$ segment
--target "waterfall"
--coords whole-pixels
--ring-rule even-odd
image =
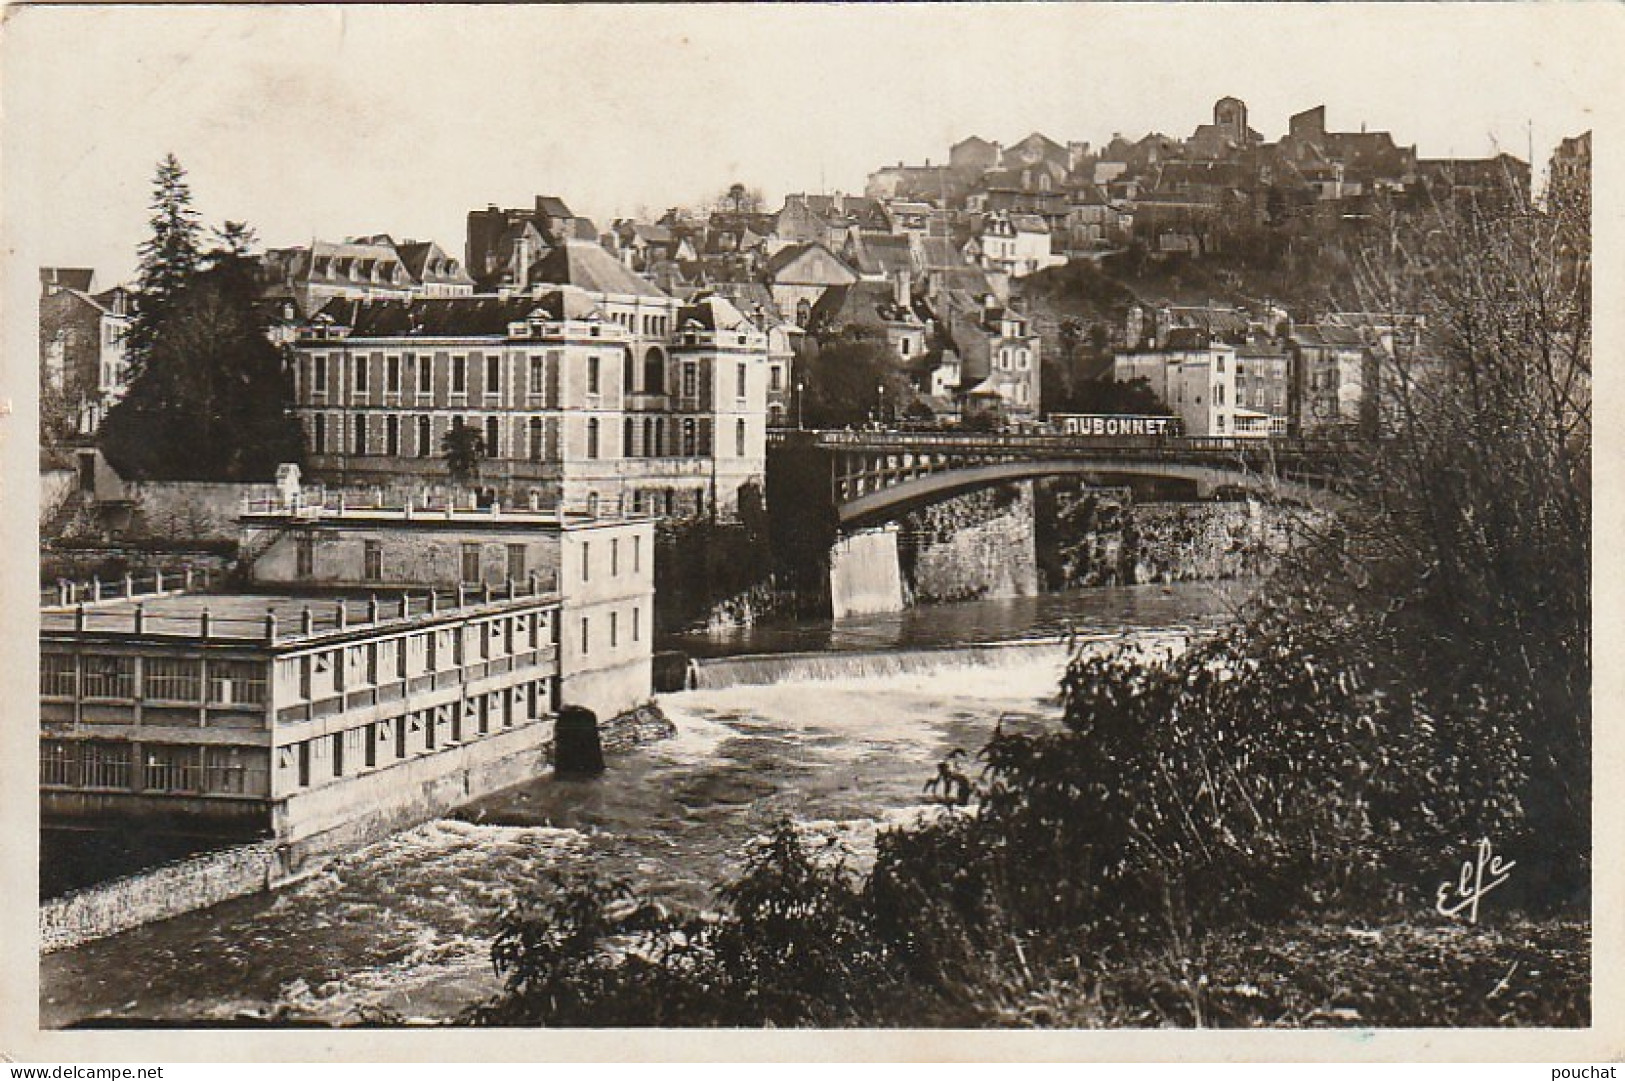
[[[902,583],[898,555],[898,529],[894,523],[878,529],[864,531],[838,538],[830,552],[830,584],[832,613],[835,619],[856,615],[901,611],[904,606]]]
[[[1053,662],[1059,671],[1072,656],[1084,653],[1130,650],[1149,661],[1182,653],[1194,639],[1210,636],[1211,631],[1179,627],[1114,633],[1049,637],[915,650],[832,651],[745,655],[691,660],[687,689],[701,690],[743,685],[767,685],[786,682],[851,680],[884,676],[982,668],[993,669],[1017,664]]]

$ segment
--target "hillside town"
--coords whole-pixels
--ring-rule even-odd
[[[739,182],[705,210],[674,208],[654,221],[591,222],[557,195],[537,195],[532,206],[471,208],[460,259],[438,243],[377,233],[266,251],[259,259],[262,302],[291,377],[311,477],[333,485],[378,486],[429,478],[447,429],[467,425],[483,433],[485,484],[509,503],[619,504],[671,514],[729,512],[740,486],[760,475],[767,428],[804,425],[808,359],[833,343],[858,339],[879,347],[890,377],[841,421],[1032,428],[1073,403],[1044,399],[1067,381],[1145,380],[1191,435],[1301,434],[1374,422],[1374,352],[1418,339],[1423,328],[1406,314],[1357,311],[1354,297],[1267,295],[1270,244],[1329,245],[1384,208],[1468,199],[1489,208],[1531,198],[1531,165],[1508,154],[1471,160],[1423,158],[1385,131],[1328,131],[1324,105],[1291,116],[1286,134],[1269,143],[1250,125],[1246,103],[1227,96],[1189,137],[1116,137],[1100,148],[1033,133],[1008,146],[971,135],[949,148],[944,162],[879,167],[860,195],[791,193],[775,211]],[[127,385],[120,329],[131,315],[128,286],[98,287],[91,267],[41,270],[42,442],[59,451],[92,444],[99,421]],[[1033,285],[1077,267],[1104,271],[1125,287],[1116,305],[1078,318]],[[1564,142],[1550,162],[1556,185],[1590,154],[1586,136]],[[1211,374],[1225,376],[1207,396],[1189,390]],[[1097,348],[1079,350],[1070,335],[1094,334]]]
[[[1323,104],[1268,122],[1228,96],[1189,135],[1115,135],[1102,146],[1033,132],[1009,144],[967,134],[935,161],[878,165],[858,192],[796,191],[770,203],[747,179],[726,179],[709,203],[602,221],[578,213],[597,193],[557,190],[542,176],[529,203],[468,205],[462,238],[412,236],[358,216],[355,233],[266,248],[238,221],[205,240],[179,160],[160,162],[140,281],[114,282],[94,267],[39,267],[41,826],[68,852],[105,833],[127,848],[54,863],[42,884],[45,948],[67,952],[217,901],[303,882],[336,855],[454,815],[547,828],[581,811],[554,791],[511,792],[551,773],[602,773],[603,753],[675,733],[655,695],[707,691],[707,677],[766,687],[844,651],[848,674],[918,672],[909,649],[983,666],[994,632],[1053,666],[1093,664],[1071,615],[978,613],[950,640],[894,616],[936,603],[1023,599],[1074,588],[1156,586],[1101,619],[1172,658],[1216,635],[1231,598],[1175,596],[1176,584],[1258,581],[1348,502],[1370,449],[1413,418],[1392,413],[1396,378],[1448,374],[1450,345],[1432,312],[1369,288],[1351,253],[1441,210],[1506,219],[1590,196],[1591,132],[1565,139],[1549,157],[1426,158],[1391,131],[1344,130]],[[740,757],[713,802],[697,794],[659,820],[704,833],[712,804],[745,804],[779,783]],[[925,789],[946,809],[964,807],[972,786],[951,755]],[[760,655],[743,645],[754,624],[810,616]],[[172,890],[105,880],[158,867],[188,885]],[[697,727],[708,733],[744,715],[717,706]],[[1559,402],[1560,423],[1589,414],[1589,383],[1582,404]],[[1559,280],[1583,262],[1576,248],[1553,257]]]

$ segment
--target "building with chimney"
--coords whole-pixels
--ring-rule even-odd
[[[93,435],[106,413],[126,392],[129,376],[124,337],[132,314],[131,293],[122,286],[94,293],[94,271],[88,268],[42,268],[39,310],[39,347],[42,441],[55,443]]]

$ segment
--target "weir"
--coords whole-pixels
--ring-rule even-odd
[[[1071,647],[1063,637],[916,650],[813,652],[751,655],[693,660],[690,671],[691,689],[715,689],[744,685],[765,685],[795,681],[833,681],[973,668],[993,668],[1026,662],[1035,663],[1052,660],[1059,666],[1067,659]]]

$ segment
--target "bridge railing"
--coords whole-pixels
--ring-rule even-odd
[[[790,433],[769,442],[776,446],[808,446],[851,451],[900,452],[1053,452],[1148,453],[1158,457],[1211,454],[1243,454],[1260,457],[1275,455],[1342,455],[1355,447],[1348,440],[1316,438],[1205,436],[1099,436],[1057,434],[898,432],[821,430]]]

